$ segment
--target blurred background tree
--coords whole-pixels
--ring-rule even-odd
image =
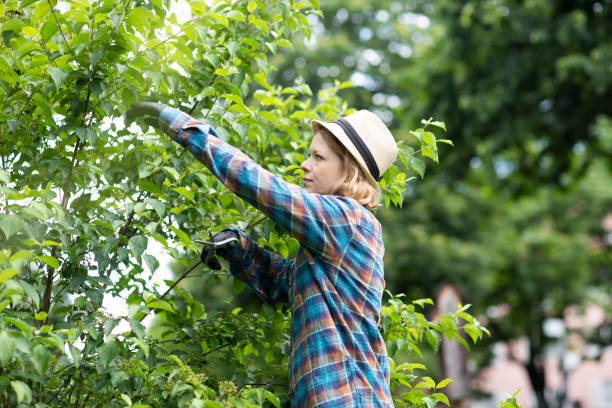
[[[416,297],[433,296],[444,281],[456,285],[484,316],[488,310],[494,328],[492,342],[526,335],[529,341],[529,360],[525,364],[540,407],[546,406],[543,360],[547,338],[543,330],[544,319],[563,316],[564,307],[593,298],[593,288],[609,306],[612,250],[610,232],[603,229],[602,220],[612,207],[612,1],[499,0],[479,1],[336,1],[322,1],[323,20],[311,15],[312,39],[298,39],[294,52],[275,55],[277,81],[289,84],[302,76],[315,90],[329,88],[335,79],[350,79],[358,87],[343,91],[343,96],[353,107],[373,109],[385,120],[398,140],[403,140],[421,117],[443,117],[456,147],[445,153],[446,159],[423,184],[409,186],[403,208],[378,212],[386,233],[386,275],[389,288]],[[507,313],[494,318],[498,305],[509,308]]]

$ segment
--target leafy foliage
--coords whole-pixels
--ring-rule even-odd
[[[269,83],[271,55],[291,46],[294,32],[311,33],[306,14],[319,14],[317,2],[245,0],[190,3],[191,18],[184,22],[171,12],[169,1],[100,0],[38,1],[7,0],[0,6],[2,42],[0,72],[0,226],[3,236],[0,248],[0,403],[12,406],[221,407],[281,406],[287,403],[288,310],[264,306],[259,313],[208,311],[185,290],[178,288],[165,297],[150,279],[161,267],[161,254],[166,254],[186,267],[199,255],[193,240],[234,224],[258,236],[260,241],[288,257],[295,253],[296,242],[279,231],[254,210],[235,198],[198,162],[164,138],[125,128],[121,117],[134,100],[165,101],[209,122],[231,143],[248,152],[257,162],[295,182],[301,174],[294,164],[302,160],[311,118],[331,119],[351,111],[337,93],[351,84],[339,82],[315,95],[301,79],[288,87]],[[463,309],[439,322],[431,322],[395,297],[384,311],[383,330],[394,349],[418,351],[421,338],[457,337],[461,317],[477,338],[485,331]],[[413,147],[404,142],[400,156],[406,168],[393,168],[382,181],[384,203],[401,203],[409,173],[424,174],[423,156],[438,160],[436,132],[445,128],[441,122],[427,121],[414,132]],[[399,363],[394,369],[394,383],[431,391],[430,395],[412,390],[404,399],[408,405],[433,407],[436,401],[448,402],[430,377],[412,377],[412,370]],[[110,297],[126,299],[127,309],[121,317],[104,313],[103,302]],[[147,327],[141,320],[154,313],[157,323]]]

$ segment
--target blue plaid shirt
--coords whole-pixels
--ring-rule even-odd
[[[289,381],[292,407],[336,408],[341,407],[393,407],[389,386],[389,367],[385,344],[378,329],[382,297],[384,289],[383,262],[384,249],[380,224],[371,212],[353,199],[339,196],[313,194],[268,172],[239,150],[219,139],[211,127],[177,110],[168,108],[161,113],[160,119],[168,128],[173,140],[190,150],[195,157],[209,168],[229,189],[264,213],[298,240],[300,245],[296,258],[288,260],[259,246],[244,233],[240,233],[241,248],[234,249],[228,256],[233,274],[245,282],[267,302],[288,302],[291,310],[291,350],[289,358]]]

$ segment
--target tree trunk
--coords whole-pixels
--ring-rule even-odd
[[[545,398],[545,376],[542,345],[542,334],[541,329],[535,329],[536,334],[535,338],[530,338],[530,347],[529,360],[526,365],[526,369],[528,373],[532,387],[537,399],[537,408],[548,408],[548,404]]]

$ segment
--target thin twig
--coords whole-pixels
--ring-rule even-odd
[[[162,295],[159,299],[164,299],[177,284],[182,280],[191,272],[203,262],[199,260],[193,265],[176,280]],[[148,315],[145,314],[138,320],[141,321]],[[143,307],[142,307],[136,312],[139,313]]]
[[[248,229],[253,227],[257,225],[268,218],[268,217],[264,215],[264,216],[255,221],[256,220],[251,221],[251,223],[249,223],[245,229]]]
[[[202,357],[206,357],[205,356],[221,349],[231,345],[231,343],[227,343],[222,345],[221,345],[203,354]]]
[[[164,293],[160,298],[161,299],[165,298],[170,291],[182,280],[191,272],[203,262],[199,260],[178,278]]]
[[[62,198],[61,205],[65,212],[68,198],[68,191],[73,172],[73,169],[75,165],[76,157],[78,150],[80,146],[80,140],[77,136],[77,140],[75,144],[72,157],[71,164],[65,183],[64,189],[64,193]]]
[[[73,56],[74,60],[79,67],[80,68],[82,68],[79,63],[76,59],[76,56],[70,47],[65,36],[60,23],[56,15],[53,7],[50,0],[47,0],[48,5],[49,3],[50,10],[54,17],[59,30],[68,50],[72,56]]]
[[[158,47],[165,43],[171,39],[172,39],[184,32],[187,28],[190,28],[193,23],[201,19],[202,19],[207,16],[204,16],[197,18],[188,22],[189,26],[182,29],[176,33],[174,33],[160,42],[154,46],[149,49],[153,50]]]

